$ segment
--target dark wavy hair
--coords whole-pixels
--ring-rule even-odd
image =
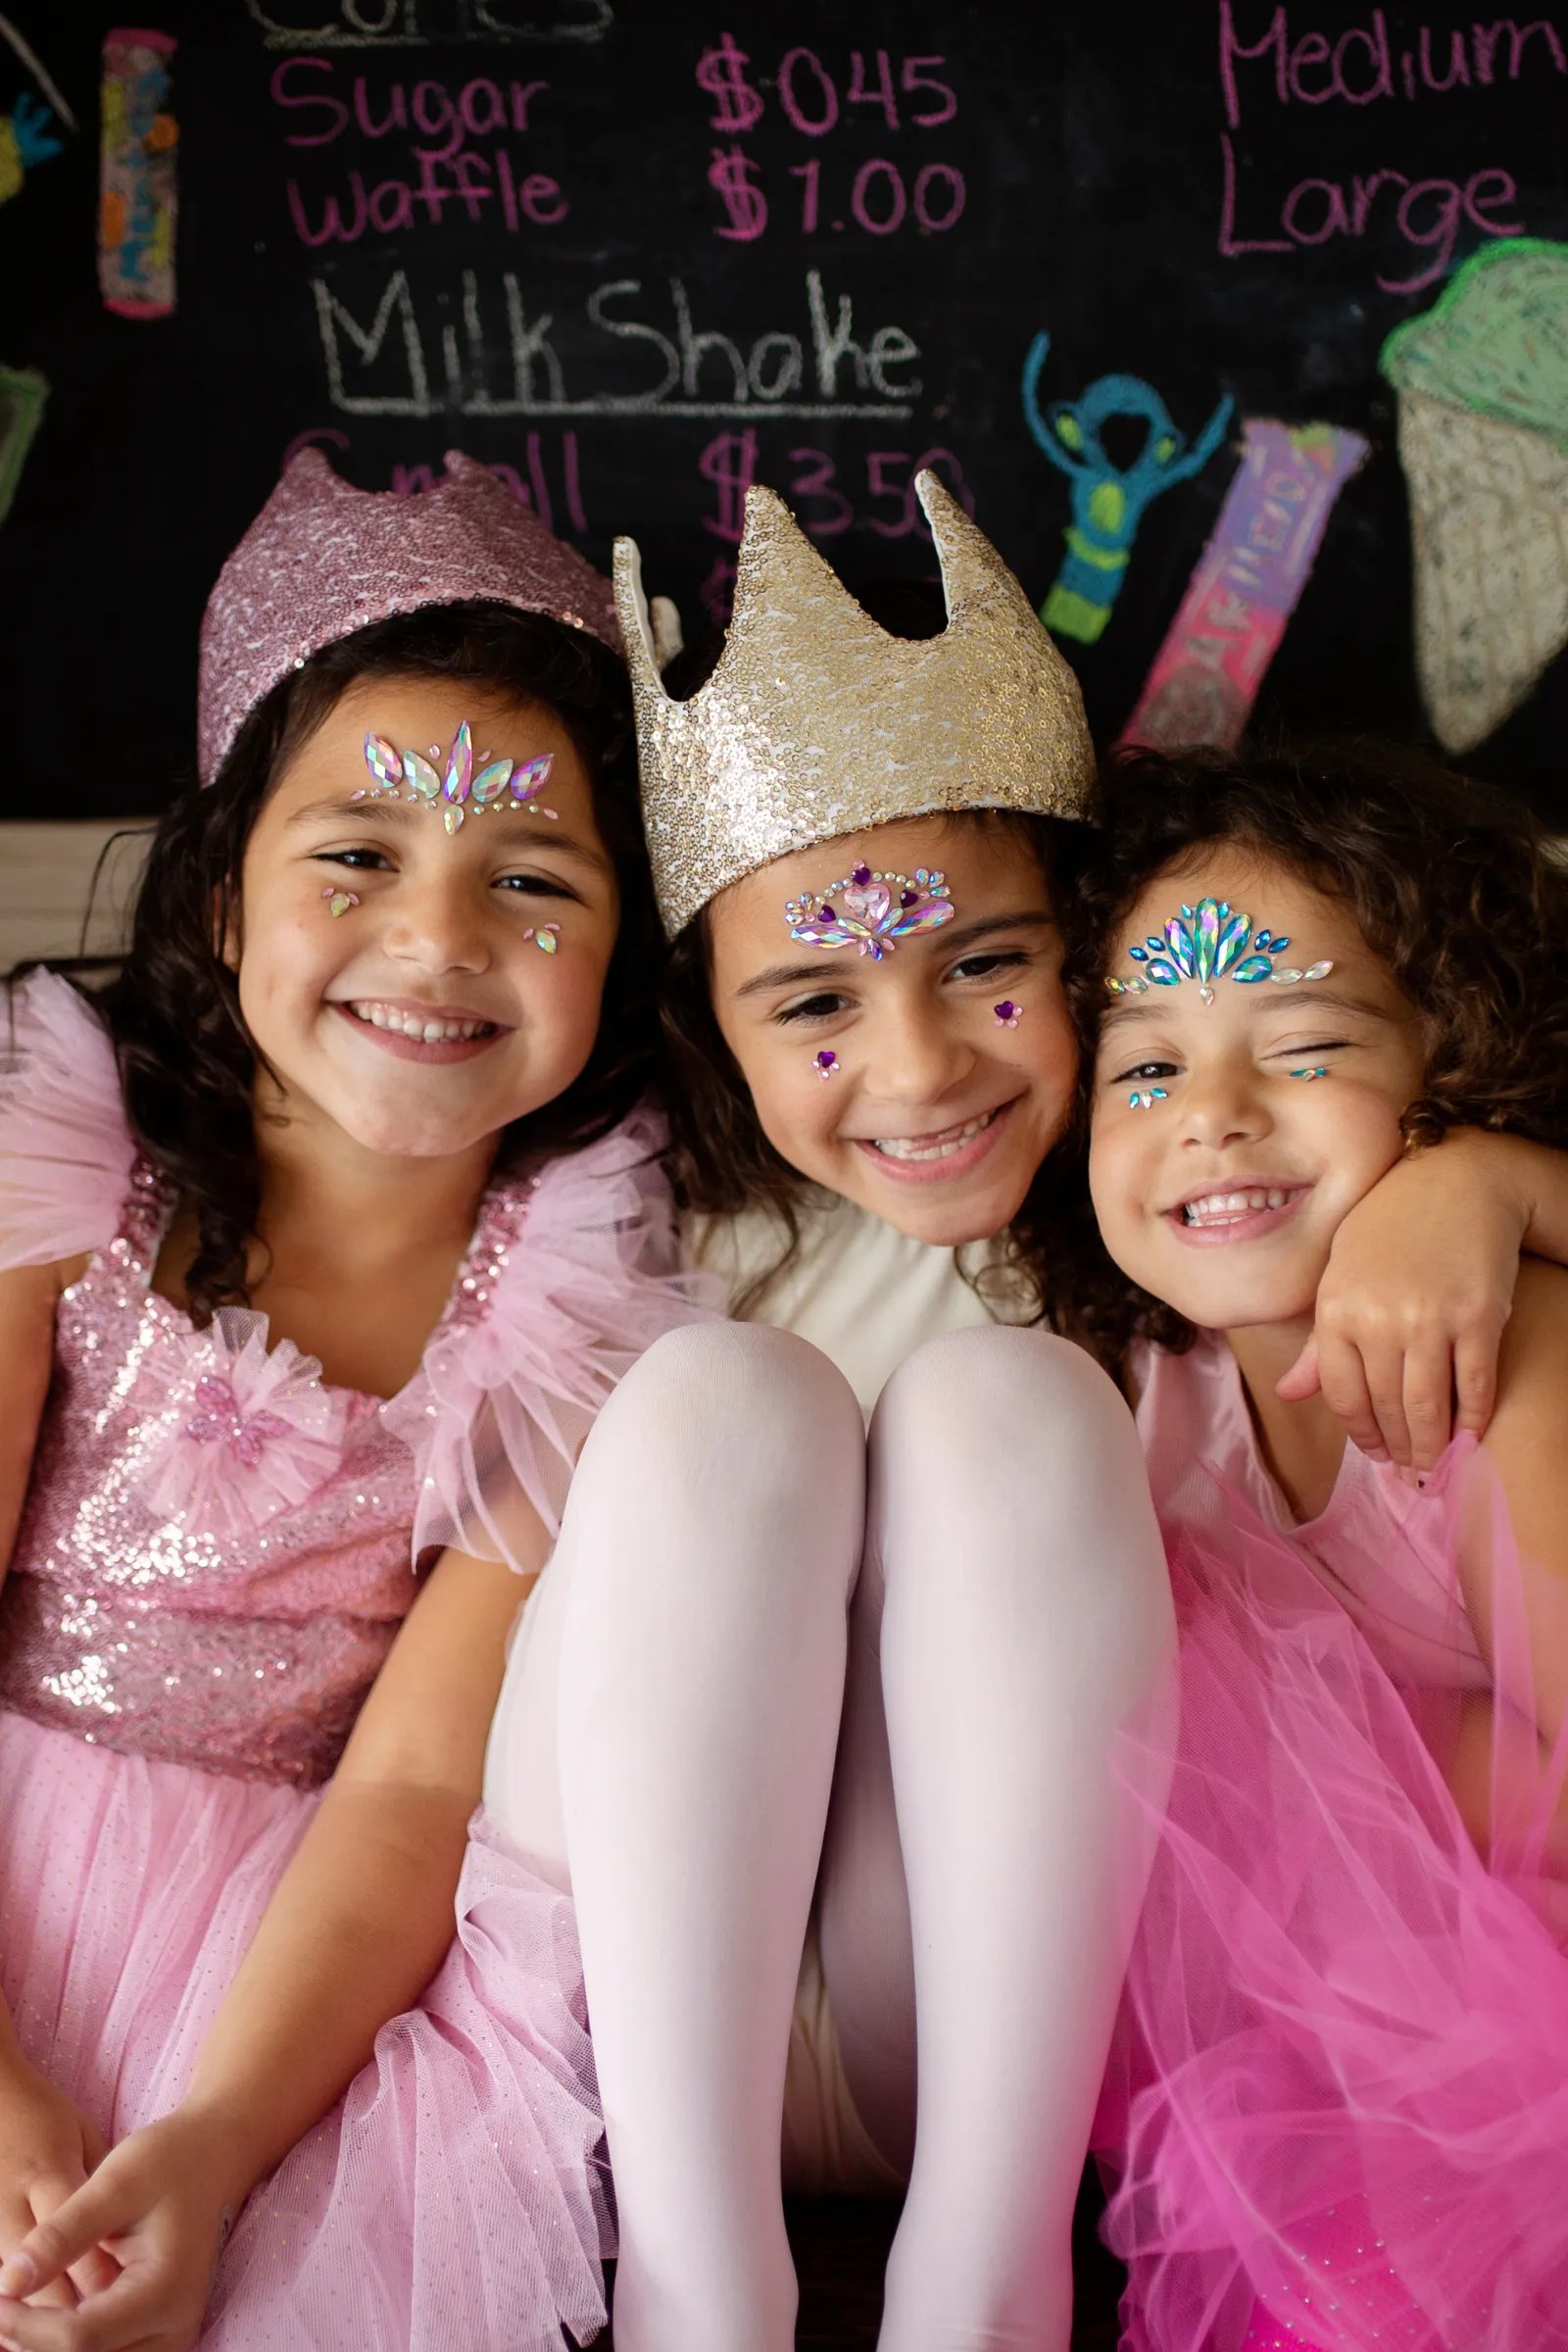
[[[1063,1328],[1115,1366],[1139,1338],[1180,1349],[1193,1344],[1193,1327],[1123,1275],[1099,1241],[1084,1175],[1092,1064],[1113,942],[1141,891],[1168,868],[1189,869],[1202,851],[1224,846],[1275,861],[1348,908],[1371,952],[1385,963],[1418,1013],[1425,1049],[1423,1089],[1400,1119],[1407,1151],[1432,1147],[1457,1125],[1513,1133],[1560,1149],[1568,1147],[1568,869],[1535,815],[1504,793],[1447,770],[1420,753],[1368,738],[1228,758],[1133,753],[1111,765],[1103,781],[1105,831],[1081,870],[1070,915],[1066,983],[1083,1049],[1083,1076],[1073,1128],[1056,1157],[1056,1227],[1016,1235],[1028,1261],[1053,1260],[1052,1286]]]
[[[611,1130],[649,1088],[658,1050],[653,982],[660,944],[637,800],[629,687],[623,663],[591,634],[500,604],[472,602],[431,608],[378,621],[327,647],[274,687],[250,712],[211,788],[181,793],[157,825],[143,871],[128,949],[114,977],[92,995],[116,1047],[128,1124],[138,1148],[195,1212],[198,1245],[182,1279],[192,1317],[204,1324],[220,1304],[245,1303],[248,1250],[256,1235],[262,1183],[251,1102],[260,1057],[240,1012],[236,981],[219,954],[226,910],[239,905],[245,850],[261,809],[287,767],[352,683],[373,677],[459,680],[555,712],[581,756],[590,780],[596,822],[614,864],[622,910],[596,1043],[586,1067],[566,1091],[505,1131],[500,1164],[578,1150]]]

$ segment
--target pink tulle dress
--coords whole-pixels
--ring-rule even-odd
[[[60,979],[37,976],[16,993],[0,1094],[0,1263],[38,1263],[92,1252],[58,1307],[54,1370],[24,1517],[0,1598],[0,1981],[26,2055],[114,2139],[169,2112],[416,1589],[414,1562],[447,1541],[505,1559],[502,1498],[514,1477],[554,1526],[578,1443],[612,1385],[644,1346],[693,1313],[644,1119],[532,1176],[491,1185],[450,1302],[413,1382],[390,1403],[328,1386],[287,1341],[268,1349],[265,1317],[224,1311],[206,1334],[149,1288],[170,1200],[127,1137],[109,1041],[86,1004]],[[605,2325],[600,2259],[610,2244],[598,2108],[571,1906],[480,1813],[471,1828],[449,1956],[417,2007],[388,2024],[347,2094],[249,2199],[220,2269],[203,2352],[432,2352],[435,2346],[560,2352],[562,2323],[585,2342]]]
[[[1295,1526],[1260,1459],[1238,1368],[1221,1340],[1205,1335],[1188,1356],[1149,1353],[1139,1415],[1178,1596],[1182,1718],[1172,1793],[1136,1947],[1096,2140],[1115,2185],[1105,2232],[1130,2269],[1124,2352],[1247,2352],[1306,2346],[1371,2352],[1535,2352],[1568,2340],[1568,1909],[1546,1849],[1564,1766],[1561,1738],[1536,1715],[1517,1564],[1505,1510],[1485,1455],[1460,1441],[1419,1492],[1349,1446],[1328,1508]],[[1465,1708],[1481,1697],[1493,1705],[1491,1862],[1481,1861],[1445,1780]],[[1455,1567],[1462,1514],[1468,1561],[1488,1556],[1486,1655],[1467,1613]]]

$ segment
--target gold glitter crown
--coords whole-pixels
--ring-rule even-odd
[[[813,844],[912,816],[996,807],[1078,818],[1089,815],[1096,763],[1076,679],[995,549],[932,471],[921,471],[915,485],[939,554],[949,622],[939,637],[915,641],[892,638],[850,595],[773,492],[749,489],[733,610],[723,652],[710,677],[688,702],[673,702],[662,687],[635,543],[622,537],[614,545],[614,590],[634,688],[645,826],[662,916],[672,937],[719,891],[773,859]]]

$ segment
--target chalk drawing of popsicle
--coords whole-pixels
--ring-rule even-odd
[[[1022,376],[1022,406],[1029,432],[1044,455],[1070,479],[1072,520],[1065,534],[1068,554],[1040,612],[1048,628],[1087,644],[1096,643],[1109,620],[1143,515],[1154,498],[1200,471],[1220,446],[1234,407],[1230,396],[1223,397],[1190,450],[1157,392],[1143,379],[1124,373],[1107,374],[1091,383],[1078,400],[1040,407],[1040,384],[1052,342],[1042,331],[1030,344]],[[1139,419],[1148,427],[1143,446],[1129,466],[1115,466],[1102,445],[1101,429],[1111,416]]]
[[[176,157],[179,132],[170,105],[174,39],[159,30],[120,27],[106,34],[103,56],[99,277],[104,308],[122,317],[146,320],[168,317],[175,308]]]
[[[1463,754],[1485,740],[1522,703],[1568,639],[1568,244],[1511,238],[1489,245],[1462,266],[1432,308],[1396,328],[1383,345],[1380,369],[1399,394],[1398,443],[1410,496],[1414,564],[1415,655],[1423,701],[1435,734],[1448,754]]]

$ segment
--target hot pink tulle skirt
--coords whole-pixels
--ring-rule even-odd
[[[391,2021],[346,2095],[248,2200],[220,2267],[201,2352],[560,2352],[562,2323],[584,2344],[605,2326],[601,2257],[611,2244],[597,2102],[571,1908],[480,1815],[475,1820],[458,1894],[455,1943],[418,2008]],[[25,2054],[115,2139],[168,2112],[183,2093],[199,2044],[314,1810],[314,1796],[110,1751],[0,1713],[0,1980]]]
[[[1123,2352],[1248,2352],[1273,2346],[1385,2352],[1526,2352],[1568,2343],[1568,1959],[1550,1847],[1564,1757],[1533,1721],[1516,1559],[1499,1510],[1493,1517],[1494,1641],[1491,1868],[1478,1857],[1437,1759],[1452,1749],[1461,1691],[1401,1683],[1297,1551],[1229,1494],[1230,1536],[1171,1537],[1180,1630],[1182,1723],[1172,1796],[1141,1926],[1096,2137],[1113,2191],[1104,2231],[1129,2268]],[[1455,1520],[1468,1458],[1458,1449],[1439,1475]]]

